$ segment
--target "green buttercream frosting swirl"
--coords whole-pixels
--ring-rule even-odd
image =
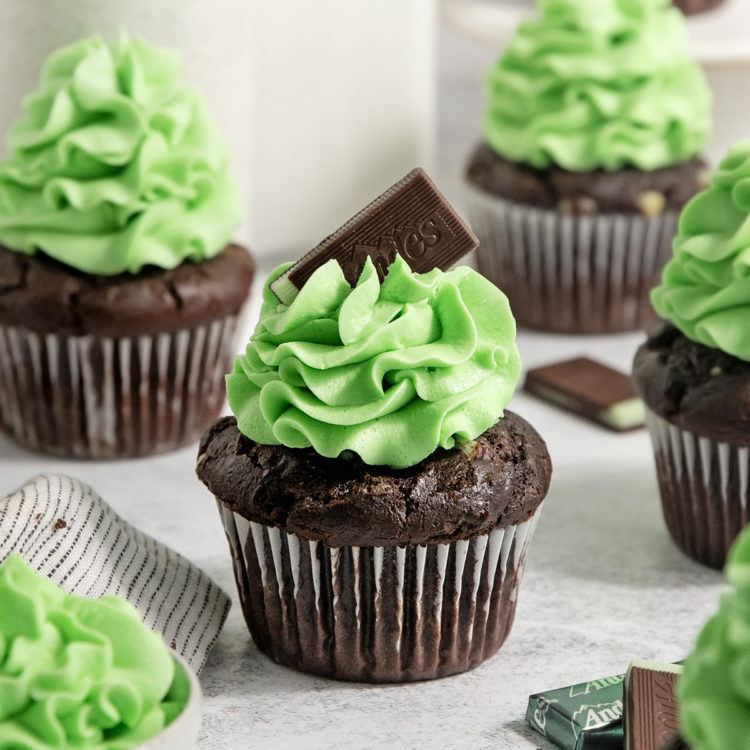
[[[181,712],[187,702],[189,687],[185,673],[177,666],[160,636],[144,626],[133,606],[118,597],[106,596],[96,600],[69,595],[27,566],[21,558],[12,554],[0,567],[0,750],[43,750],[50,748],[93,750],[129,750],[157,734]]]
[[[179,81],[179,61],[174,52],[153,47],[143,40],[123,35],[117,43],[109,46],[98,37],[89,38],[57,51],[44,63],[38,89],[25,99],[23,115],[12,125],[7,138],[9,158],[0,164],[0,244],[28,255],[40,251],[78,270],[100,275],[138,272],[147,264],[170,269],[186,260],[201,261],[222,251],[241,217],[237,188],[228,173],[226,148],[197,93]]]
[[[614,170],[631,165],[646,171],[683,162],[697,155],[707,143],[710,127],[710,93],[702,72],[688,56],[685,23],[681,13],[667,0],[539,0],[540,17],[522,22],[505,51],[488,76],[488,104],[483,125],[484,138],[492,148],[507,159],[540,168],[556,166],[572,171]]]
[[[734,146],[714,174],[709,188],[695,197],[685,208],[681,216],[678,235],[674,242],[674,255],[665,268],[661,285],[652,290],[651,298],[654,307],[661,316],[673,322],[688,338],[750,362],[750,140]]]
[[[515,341],[515,323],[504,294],[470,268],[460,267],[447,273],[436,269],[424,274],[413,273],[398,255],[381,284],[369,258],[354,289],[348,284],[338,263],[332,259],[315,271],[290,306],[281,305],[266,284],[260,319],[243,356],[238,356],[227,380],[228,399],[241,432],[260,444],[282,444],[292,448],[314,448],[321,456],[336,457],[348,450],[358,454],[366,464],[403,468],[416,464],[440,447],[450,449],[459,440],[472,440],[499,420],[520,376],[520,360]],[[269,283],[288,267],[283,265],[272,274]]]
[[[693,750],[737,750],[750,747],[750,531],[745,531],[734,545],[730,553],[725,573],[731,589],[722,594],[718,611],[706,624],[699,635],[695,648],[685,662],[677,693],[680,709],[681,732]]]

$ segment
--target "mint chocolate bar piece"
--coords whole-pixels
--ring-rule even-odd
[[[642,427],[645,422],[645,409],[642,401],[636,394],[629,376],[608,366],[586,357],[581,357],[533,369],[528,372],[524,386],[525,391],[616,431],[623,431]]]
[[[339,262],[349,283],[355,285],[368,256],[372,258],[382,282],[387,268],[399,253],[414,272],[424,273],[434,268],[447,269],[463,256],[478,246],[478,239],[438,190],[423,170],[418,168],[412,171],[363,209],[270,284],[271,290],[283,304],[291,304],[298,292],[316,269],[332,258]]]
[[[628,669],[624,684],[625,708],[625,750],[660,750],[665,742],[669,742],[679,727],[678,707],[675,692],[677,680],[682,670],[682,666],[646,661],[632,661]]]

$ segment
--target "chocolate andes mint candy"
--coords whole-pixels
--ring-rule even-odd
[[[338,261],[348,282],[354,287],[367,258],[371,256],[382,282],[387,268],[399,253],[414,272],[426,272],[434,268],[447,269],[463,256],[478,246],[479,242],[474,234],[453,209],[423,170],[416,168],[363,209],[275,280],[269,287],[282,303],[289,304],[315,270],[333,257]]]
[[[665,743],[671,739],[679,727],[679,716],[675,688],[682,667],[678,665],[636,660],[632,662],[627,671],[624,683],[624,728],[625,750],[660,750]]]
[[[623,431],[642,427],[645,422],[645,411],[643,403],[635,393],[631,380],[627,375],[586,357],[581,357],[529,370],[523,388],[528,392],[616,431]]]

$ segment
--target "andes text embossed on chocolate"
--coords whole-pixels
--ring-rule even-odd
[[[367,257],[371,257],[382,281],[388,267],[399,253],[414,271],[423,273],[435,268],[446,269],[479,244],[475,235],[454,210],[422,169],[416,168],[363,209],[275,280],[269,287],[281,302],[288,305],[316,269],[333,257],[339,262],[349,283],[355,285]]]
[[[642,427],[645,422],[645,410],[642,402],[638,397],[628,376],[608,366],[585,357],[581,357],[533,369],[528,372],[524,385],[525,390],[546,400],[616,431],[622,431]]]
[[[682,670],[680,665],[637,660],[630,663],[624,682],[624,730],[625,750],[659,750],[666,742],[670,740],[679,727],[679,715],[675,690],[678,677]]]

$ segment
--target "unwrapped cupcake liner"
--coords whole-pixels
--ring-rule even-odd
[[[674,541],[686,554],[701,563],[716,568],[724,567],[727,554],[734,540],[750,520],[750,448],[714,440],[680,428],[647,409],[647,423],[652,438],[665,522]]]
[[[495,529],[490,534],[446,544],[331,548],[272,527],[249,521],[218,502],[231,551],[239,594],[248,627],[259,649],[280,663],[296,669],[338,679],[371,682],[398,682],[431,679],[469,670],[494,654],[506,639],[514,618],[517,592],[527,548],[539,516],[539,510],[521,525]]]
[[[99,459],[147,455],[167,451],[195,441],[220,412],[224,399],[224,376],[232,364],[237,316],[227,316],[207,324],[172,332],[126,337],[73,336],[39,333],[19,327],[0,326],[0,427],[21,443],[37,450],[68,456]]]
[[[600,333],[640,329],[656,317],[649,302],[649,291],[659,282],[662,269],[671,256],[672,241],[676,233],[678,213],[669,211],[652,218],[638,214],[595,214],[575,215],[512,203],[468,185],[467,216],[480,241],[476,264],[480,272],[504,291],[519,325],[542,330],[565,333]]]
[[[30,566],[70,593],[95,598],[108,594],[125,598],[134,606],[146,625],[163,636],[165,643],[181,655],[196,672],[200,671],[225,622],[231,603],[228,597],[202,570],[173,550],[137,529],[123,519],[89,486],[75,479],[60,475],[35,477],[18,490],[0,500],[0,563],[12,552],[19,554]]]

